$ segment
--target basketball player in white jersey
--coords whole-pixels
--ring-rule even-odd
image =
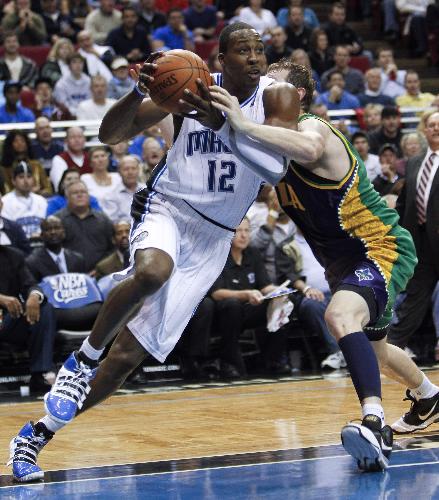
[[[45,397],[46,416],[36,423],[28,422],[11,442],[11,460],[14,478],[23,482],[43,478],[44,474],[36,462],[38,453],[59,429],[73,419],[79,409],[85,410],[112,394],[149,353],[162,363],[174,347],[196,308],[224,267],[234,232],[257,195],[264,181],[275,183],[284,175],[288,160],[244,136],[235,135],[221,113],[211,105],[208,89],[199,82],[201,98],[187,91],[184,111],[193,110],[191,115],[174,116],[174,142],[166,157],[156,168],[147,187],[135,194],[132,207],[133,223],[130,237],[131,267],[119,276],[121,282],[112,291],[102,308],[89,338],[85,340],[79,351],[72,354],[64,364],[51,391]],[[266,66],[263,43],[256,31],[249,25],[238,23],[226,27],[221,34],[219,59],[224,72],[214,76],[217,85],[221,85],[238,98],[244,114],[254,122],[290,128],[296,127],[299,111],[299,97],[293,86],[262,76]],[[155,67],[154,56],[142,66],[136,88],[117,102],[104,117],[100,130],[100,138],[104,143],[115,144],[131,138],[143,130],[163,120],[168,115],[146,96]],[[105,346],[119,333],[107,357],[98,368],[98,361]]]

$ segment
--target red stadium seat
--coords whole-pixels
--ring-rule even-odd
[[[350,63],[350,67],[357,69],[363,72],[364,74],[370,67],[370,61],[368,57],[364,56],[352,56],[351,59]]]
[[[52,46],[22,46],[19,50],[20,54],[32,60],[36,63],[38,67],[42,66],[46,60],[49,52]],[[4,50],[3,45],[0,49],[0,56],[3,56]]]
[[[195,47],[194,52],[200,56],[203,60],[208,60],[209,57],[212,51],[216,46],[219,42],[216,40],[209,40],[211,41],[197,42],[195,43]]]

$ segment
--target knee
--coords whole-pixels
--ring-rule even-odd
[[[154,293],[160,289],[168,280],[172,274],[173,266],[172,258],[163,252],[158,253],[136,256],[136,263],[134,280],[140,293],[141,297]]]
[[[340,308],[328,307],[325,312],[324,318],[330,332],[335,338],[338,341],[347,334],[362,330],[361,321],[352,312],[344,310]]]
[[[233,314],[240,313],[242,307],[242,303],[237,299],[233,298],[228,298],[221,300],[219,303],[219,309],[221,310],[222,314]]]

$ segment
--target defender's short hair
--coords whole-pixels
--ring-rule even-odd
[[[254,30],[253,26],[243,22],[238,22],[231,24],[227,25],[221,32],[219,38],[219,53],[223,53],[227,52],[229,40],[231,34],[237,31],[244,30]]]

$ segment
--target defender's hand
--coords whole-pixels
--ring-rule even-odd
[[[199,95],[195,94],[188,89],[185,89],[184,94],[184,98],[179,101],[182,110],[181,115],[198,121],[203,125],[214,130],[218,130],[223,124],[225,120],[220,111],[214,107],[209,91],[205,84],[199,79],[196,80],[198,88]]]

